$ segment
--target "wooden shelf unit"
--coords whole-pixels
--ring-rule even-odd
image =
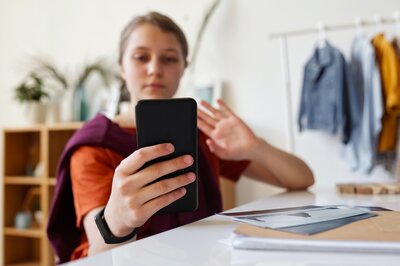
[[[3,178],[3,227],[3,261],[0,265],[34,265],[47,266],[54,265],[54,256],[46,235],[46,224],[56,181],[55,177],[58,160],[67,142],[77,129],[81,127],[83,123],[67,123],[69,124],[36,125],[20,128],[7,128],[3,130],[4,149],[3,154],[4,163]],[[40,222],[32,218],[32,227],[21,229],[15,227],[15,217],[17,213],[26,210],[33,213],[33,210],[39,210]]]

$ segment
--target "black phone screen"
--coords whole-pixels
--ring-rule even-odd
[[[140,100],[136,106],[136,115],[137,137],[138,148],[164,143],[172,143],[175,148],[174,153],[153,160],[145,164],[143,168],[147,167],[152,164],[186,154],[190,154],[194,159],[194,163],[190,166],[164,176],[157,180],[174,177],[187,172],[194,172],[197,178],[197,146],[197,105],[195,100],[190,98],[177,98],[179,99],[145,100]],[[160,210],[159,213],[187,212],[196,210],[198,205],[198,184],[197,180],[186,186],[187,191],[185,195],[181,198]]]

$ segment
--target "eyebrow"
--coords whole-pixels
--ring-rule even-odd
[[[148,50],[149,48],[145,46],[139,46],[137,47],[136,47],[132,50]],[[177,52],[178,54],[178,50],[177,50],[173,48],[165,48],[167,49],[163,49],[163,51],[172,52]]]

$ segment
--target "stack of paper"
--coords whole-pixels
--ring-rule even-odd
[[[361,209],[340,207],[339,210],[354,210],[354,216],[346,216],[344,212],[334,210],[329,216],[327,213],[330,207],[326,209],[320,206],[306,206],[302,207],[286,209],[282,215],[282,211],[268,210],[269,214],[265,216],[265,211],[257,211],[258,215],[252,212],[228,214],[230,217],[243,223],[236,228],[232,242],[233,248],[246,249],[279,250],[302,251],[354,252],[381,253],[400,253],[400,212],[388,211],[379,211],[369,212]],[[314,233],[310,234],[301,230],[296,230],[303,226],[311,228],[316,226],[320,223],[324,223],[329,222],[329,217],[334,218],[334,212],[346,220],[352,217],[356,222],[348,222],[341,226],[337,226],[332,230],[323,230],[319,233]],[[299,211],[305,213],[303,221],[308,221],[308,224],[302,224],[298,218]],[[355,219],[356,217],[371,213],[374,217],[366,219]],[[285,215],[291,216],[293,213],[295,218],[284,219]],[[272,214],[276,216],[269,220],[268,216]],[[255,219],[254,216],[260,216],[264,217]],[[283,219],[281,224],[277,219]],[[294,230],[285,230],[292,227]],[[342,218],[330,220],[331,222]],[[357,214],[357,210],[362,213]],[[264,226],[268,223],[268,227]]]
[[[235,213],[221,213],[237,221],[257,226],[302,234],[313,234],[329,230],[356,221],[372,217],[376,215],[364,208],[359,208],[344,206],[320,206],[308,205],[310,206],[305,206],[289,208],[255,211]]]

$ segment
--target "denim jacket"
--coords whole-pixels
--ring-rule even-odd
[[[342,143],[348,143],[351,131],[352,121],[349,100],[349,86],[346,62],[342,53],[327,42],[325,46],[321,48],[316,47],[312,56],[305,65],[304,72],[304,76],[298,120],[299,130],[307,129],[322,130],[331,134],[340,133]]]

